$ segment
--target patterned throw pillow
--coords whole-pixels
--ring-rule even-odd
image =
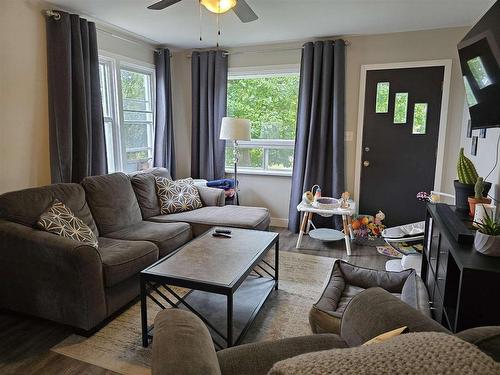
[[[74,215],[70,209],[61,202],[57,200],[55,200],[51,207],[48,208],[40,217],[37,223],[38,227],[48,232],[77,241],[96,248],[98,247],[98,241],[96,236],[88,225]]]
[[[161,214],[168,214],[193,210],[202,207],[202,203],[197,189],[192,178],[181,179],[174,181],[164,177],[155,177],[156,181],[157,191],[160,203],[160,208]]]

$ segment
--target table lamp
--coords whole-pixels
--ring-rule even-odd
[[[247,141],[251,139],[250,132],[250,121],[246,119],[227,117],[223,117],[221,125],[220,138],[222,140],[226,140],[233,141],[233,145],[234,147],[233,152],[234,170],[235,192],[234,203],[239,204],[238,197],[237,163],[238,165],[239,158],[238,141],[243,140]]]

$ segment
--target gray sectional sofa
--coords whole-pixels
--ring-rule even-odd
[[[207,229],[214,226],[227,226],[261,230],[267,230],[270,222],[269,214],[266,208],[231,206],[224,206],[224,194],[221,190],[204,187],[197,188],[204,207],[188,212],[161,216],[155,185],[155,175],[169,177],[166,169],[154,169],[146,173],[139,173],[131,176],[120,173],[85,178],[81,184],[58,184],[6,193],[0,196],[0,308],[32,315],[75,327],[84,331],[91,331],[107,318],[138,296],[139,292],[138,275],[140,271],[184,244]],[[99,249],[34,228],[39,217],[53,202],[56,198],[70,208],[98,237]]]
[[[184,375],[193,374],[222,375],[309,374],[435,374],[439,373],[456,374],[487,373],[474,370],[474,362],[456,361],[458,356],[466,355],[470,350],[478,349],[495,361],[500,361],[500,326],[472,328],[458,333],[455,337],[440,324],[413,308],[385,290],[377,287],[367,289],[355,295],[347,305],[339,334],[326,333],[239,345],[216,352],[209,332],[204,323],[192,313],[178,309],[167,309],[158,313],[155,319],[155,335],[153,343],[152,375],[165,375],[169,374]],[[393,346],[394,339],[381,343],[365,346],[361,344],[381,334],[404,326],[408,327],[410,333],[401,336],[395,340],[413,340],[415,333],[441,333],[440,337],[427,334],[423,340],[425,344],[418,347],[408,344],[409,349]],[[446,341],[451,340],[451,345],[441,347],[443,336]],[[454,348],[458,345],[465,345],[467,349],[463,351]],[[446,371],[442,371],[443,362],[451,365]],[[440,338],[439,344],[432,345],[432,340]],[[294,357],[311,352],[311,356]],[[461,340],[473,344],[466,345]],[[499,372],[486,372],[492,375]]]

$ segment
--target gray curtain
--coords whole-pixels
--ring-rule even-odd
[[[345,84],[345,42],[341,39],[334,41],[325,41],[311,42],[304,44],[302,52],[294,161],[290,204],[289,209],[289,229],[295,233],[299,230],[300,216],[296,209],[302,198],[303,192],[311,189],[314,184],[320,185],[323,196],[339,197],[344,189],[344,118]],[[339,225],[338,217],[324,219],[315,214],[315,222],[322,226],[332,227]]]
[[[154,156],[153,165],[156,167],[162,167],[168,169],[172,178],[175,178],[175,161],[174,138],[172,106],[172,93],[171,82],[170,53],[169,49],[163,49],[155,51],[154,55],[156,76],[156,114],[155,118],[156,122],[155,131]]]
[[[225,141],[219,140],[221,121],[226,114],[227,106],[227,86],[228,64],[227,55],[222,51],[207,51],[203,52],[192,52],[192,138],[191,161],[191,174],[193,178],[203,178],[209,180],[224,178]]]
[[[97,41],[95,24],[76,15],[58,11],[60,19],[51,16],[46,18],[48,79],[49,115],[50,159],[52,182],[80,182],[85,176],[107,174],[104,127],[100,88]]]

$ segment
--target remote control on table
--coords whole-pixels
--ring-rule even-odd
[[[232,236],[231,235],[226,233],[222,233],[214,232],[213,234],[212,232],[212,236],[217,237],[232,238]]]
[[[215,229],[215,232],[218,233],[229,234],[227,235],[231,234],[231,230],[225,229]]]

